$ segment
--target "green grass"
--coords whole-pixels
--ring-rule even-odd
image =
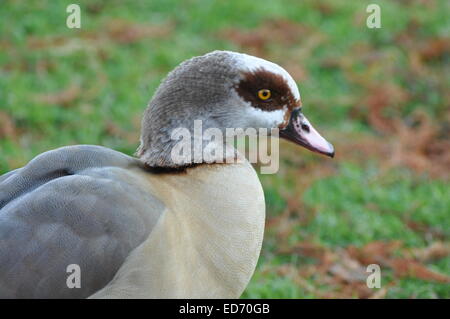
[[[363,169],[345,165],[340,170],[340,174],[334,177],[321,180],[317,182],[304,193],[304,200],[308,206],[314,207],[319,211],[315,219],[309,226],[309,231],[317,237],[319,241],[329,246],[354,244],[363,245],[375,240],[395,240],[400,238],[407,245],[414,246],[427,245],[426,238],[406,227],[403,221],[408,220],[422,223],[430,227],[435,227],[437,231],[450,235],[450,224],[448,208],[450,207],[450,191],[447,183],[440,181],[428,181],[418,178],[412,178],[407,174],[399,172],[393,172],[388,176],[379,175],[375,168]]]
[[[416,108],[424,109],[434,119],[443,119],[449,107],[443,92],[448,89],[448,54],[431,66],[433,75],[416,78],[407,72],[410,62],[407,50],[395,41],[413,22],[419,25],[413,39],[419,41],[447,36],[450,30],[449,1],[433,1],[426,7],[415,2],[378,1],[382,9],[382,29],[370,30],[365,27],[366,6],[373,1],[320,1],[329,11],[319,11],[317,1],[253,1],[187,1],[163,0],[141,1],[78,1],[82,10],[82,30],[71,30],[66,27],[66,6],[74,1],[3,1],[0,8],[0,112],[8,114],[15,126],[14,134],[0,137],[0,174],[21,166],[41,152],[69,144],[100,144],[132,155],[138,145],[140,116],[159,82],[169,70],[185,59],[217,49],[246,50],[220,34],[226,29],[253,30],[269,19],[286,19],[310,28],[299,41],[281,49],[274,38],[267,55],[282,65],[286,57],[304,68],[307,80],[299,84],[307,115],[333,143],[344,145],[346,133],[377,136],[366,117],[367,109],[363,101],[367,91],[363,84],[353,81],[338,67],[324,67],[324,62],[333,59],[353,61],[350,71],[372,81],[368,85],[395,84],[407,91],[411,97],[401,109],[393,107],[391,116],[409,116]],[[306,222],[295,221],[287,242],[311,241],[332,250],[350,245],[362,246],[373,241],[402,241],[406,247],[424,248],[437,239],[407,227],[407,221],[414,221],[442,235],[438,240],[449,241],[450,194],[448,182],[412,172],[406,168],[380,169],[384,158],[372,158],[362,162],[339,157],[331,176],[320,178],[307,188],[297,185],[296,179],[308,175],[309,163],[317,161],[325,166],[330,162],[304,152],[298,154],[304,167],[296,167],[298,162],[287,155],[278,175],[261,176],[266,197],[268,218],[275,218],[285,211],[288,199],[294,197],[302,204],[301,216],[314,216]],[[315,262],[300,256],[279,255],[277,247],[281,240],[269,228],[256,273],[243,297],[254,298],[311,298],[318,297],[286,276],[279,275],[273,270],[283,265],[299,266]],[[386,295],[390,298],[424,297],[450,297],[450,289],[447,285],[411,278],[398,279]],[[122,21],[138,25],[150,25],[169,30],[166,36],[148,38],[125,44],[104,35],[109,25]],[[66,105],[44,103],[39,97],[43,94],[56,94],[71,87],[79,87],[82,93]],[[32,41],[40,41],[61,37],[67,41],[64,46],[31,48]],[[450,275],[450,258],[446,257],[427,265],[434,270]],[[322,42],[305,55],[297,54],[314,37],[320,37]],[[366,55],[361,46],[378,53],[376,63],[371,64],[362,57]],[[304,279],[312,286],[318,285],[314,280]],[[386,282],[392,281],[388,270]],[[98,40],[88,40],[93,36],[98,36]],[[328,289],[317,286],[318,291]]]
[[[402,241],[405,247],[414,248],[427,247],[435,239],[407,227],[404,221],[418,222],[447,238],[450,234],[449,207],[450,190],[447,183],[439,180],[430,181],[422,177],[413,176],[406,170],[395,170],[383,175],[372,165],[360,167],[349,164],[344,164],[339,167],[339,173],[332,177],[319,180],[302,195],[306,206],[306,214],[315,211],[315,218],[305,227],[301,225],[296,226],[287,240],[292,243],[308,241],[319,244],[332,250],[350,245],[361,246],[374,241]],[[257,272],[244,296],[248,298],[258,297],[287,298],[310,298],[317,297],[304,289],[290,279],[276,274],[269,270],[283,264],[305,265],[316,261],[300,256],[274,256],[278,241],[272,237],[266,241],[258,268],[262,273]],[[399,279],[388,293],[387,298],[450,298],[449,284],[433,283],[413,278]],[[269,214],[274,215],[284,209],[286,204],[281,195],[272,189],[266,190]],[[432,264],[431,269],[441,273],[449,273],[450,265],[450,255]],[[392,271],[388,269],[383,274],[384,285],[393,282]]]

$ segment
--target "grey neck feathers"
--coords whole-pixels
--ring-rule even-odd
[[[194,120],[200,120],[203,131],[209,128],[218,128],[224,131],[226,127],[230,127],[235,119],[232,114],[237,114],[233,100],[233,90],[232,86],[236,83],[238,74],[235,69],[233,58],[228,52],[215,52],[188,60],[169,73],[166,79],[160,85],[146,110],[142,121],[141,144],[136,153],[138,157],[150,167],[176,168],[182,166],[198,163],[198,159],[194,156],[194,144],[198,147],[200,143],[194,143]],[[191,142],[192,151],[191,156],[187,157],[180,164],[180,158],[174,161],[172,151],[175,147],[180,146],[180,141],[173,138],[174,129],[188,129],[192,137]],[[211,163],[227,160],[221,153],[212,151],[212,157],[201,161]],[[232,156],[229,148],[226,148],[225,157]],[[201,143],[202,151],[208,144],[210,148],[212,143]]]

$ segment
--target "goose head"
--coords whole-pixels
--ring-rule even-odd
[[[144,114],[140,142],[137,154],[149,167],[180,167],[180,163],[172,161],[171,152],[178,141],[173,139],[172,132],[177,129],[183,128],[194,134],[194,122],[201,120],[202,130],[212,128],[218,129],[227,136],[229,128],[245,130],[249,128],[259,129],[279,130],[279,136],[315,152],[334,157],[334,148],[314,128],[303,114],[300,94],[296,83],[286,70],[274,63],[250,55],[228,51],[215,51],[205,55],[189,59],[178,66],[163,80],[150,102]],[[183,165],[191,164],[188,159]]]

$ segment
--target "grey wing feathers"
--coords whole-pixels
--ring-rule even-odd
[[[146,239],[162,212],[164,207],[160,201],[144,190],[134,180],[136,176],[129,168],[140,168],[139,161],[123,154],[103,147],[85,145],[66,147],[41,154],[24,167],[6,174],[0,177],[0,298],[78,298],[87,297],[106,285],[113,277],[131,251]],[[69,288],[66,283],[68,277],[67,266],[72,264],[79,264],[81,272],[81,288]]]

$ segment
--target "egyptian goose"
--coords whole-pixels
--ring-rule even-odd
[[[260,252],[264,232],[265,206],[263,191],[256,172],[243,156],[233,151],[220,153],[201,161],[185,154],[174,160],[173,151],[179,141],[172,138],[174,130],[182,128],[192,133],[194,120],[201,120],[203,129],[252,128],[279,129],[279,135],[313,151],[333,156],[333,147],[317,133],[301,112],[300,94],[292,77],[280,66],[256,57],[229,51],[216,51],[187,60],[174,69],[160,85],[145,112],[142,122],[141,144],[135,158],[101,146],[80,145],[63,147],[40,154],[25,166],[0,176],[0,298],[237,298],[242,294],[254,271]],[[71,269],[78,270],[78,285],[69,285]]]

